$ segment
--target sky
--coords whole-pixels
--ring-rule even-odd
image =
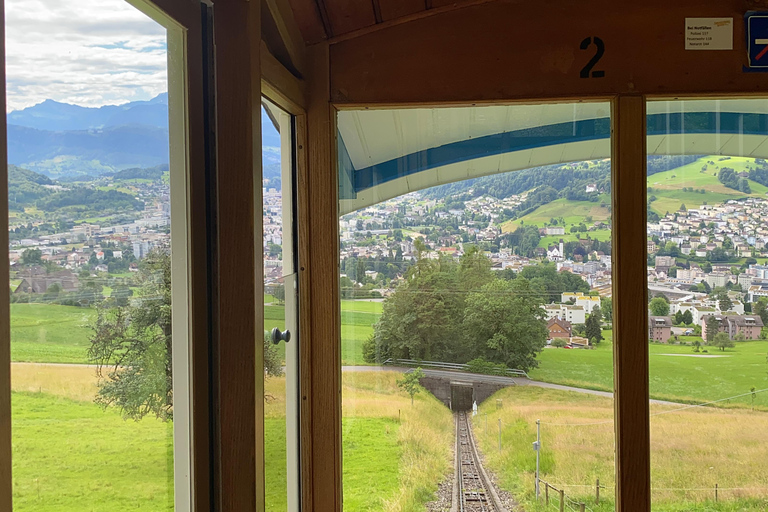
[[[149,99],[167,90],[166,69],[166,42],[165,29],[123,0],[80,0],[73,2],[58,0],[6,0],[6,36],[7,108],[9,112],[37,104],[47,99],[90,107]]]

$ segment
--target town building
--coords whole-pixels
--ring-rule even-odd
[[[649,340],[666,343],[671,336],[671,330],[672,324],[671,317],[667,316],[649,316]]]

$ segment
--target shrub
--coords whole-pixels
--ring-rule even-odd
[[[490,362],[480,357],[472,360],[467,363],[467,370],[472,373],[503,376],[507,374],[507,367],[503,364]]]

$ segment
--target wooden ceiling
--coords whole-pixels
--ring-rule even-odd
[[[485,2],[490,0],[289,0],[297,24],[306,43],[313,44],[324,41],[354,36],[358,32],[363,33],[389,25],[396,24],[454,9]]]

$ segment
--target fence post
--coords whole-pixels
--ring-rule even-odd
[[[548,493],[549,488],[549,484],[547,482],[543,482],[545,483],[545,503],[548,507],[549,503],[549,491]]]
[[[599,495],[600,485],[599,478],[597,478],[596,481],[596,498],[595,503],[598,504],[599,504]]]
[[[559,493],[559,500],[560,498],[559,508],[560,512],[564,512],[564,490],[560,490]]]
[[[580,503],[580,512],[585,512],[585,503]]]
[[[718,485],[716,482],[715,487],[715,502],[719,501],[718,500]]]

